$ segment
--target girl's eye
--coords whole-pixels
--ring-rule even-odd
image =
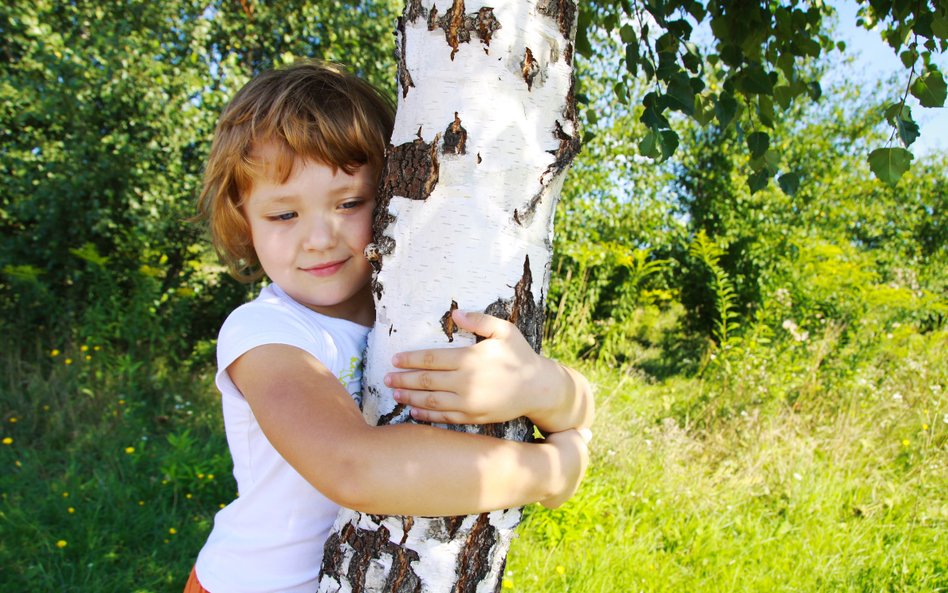
[[[356,208],[363,203],[361,200],[350,200],[341,204],[340,207],[343,209],[351,209]]]
[[[269,219],[275,221],[288,221],[292,219],[297,217],[297,212],[288,212],[270,216]]]

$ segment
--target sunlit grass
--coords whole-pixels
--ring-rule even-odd
[[[586,369],[599,385],[601,402],[595,434],[594,465],[578,496],[553,512],[532,506],[509,555],[507,590],[528,592],[699,591],[948,591],[948,531],[948,432],[945,333],[911,343],[903,360],[868,359],[845,381],[827,388],[818,396],[834,405],[777,406],[772,413],[746,412],[699,429],[671,415],[673,400],[693,397],[696,390],[716,388],[688,379],[656,384],[617,376],[613,370]]]

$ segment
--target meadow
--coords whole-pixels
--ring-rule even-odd
[[[596,385],[598,408],[591,469],[577,496],[556,511],[529,506],[509,558],[503,590],[528,592],[709,591],[948,591],[948,559],[945,555],[948,514],[948,331],[921,334],[901,326],[866,333],[857,344],[843,344],[833,327],[786,348],[740,346],[712,360],[697,375],[657,380],[633,369],[574,360]],[[206,363],[173,368],[128,357],[91,343],[46,346],[38,362],[4,356],[0,461],[0,564],[4,591],[178,592],[217,511],[235,493],[216,395]]]

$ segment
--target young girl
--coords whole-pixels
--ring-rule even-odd
[[[226,593],[314,591],[325,541],[340,505],[369,513],[404,515],[463,515],[539,502],[555,507],[575,492],[587,464],[586,444],[577,430],[591,424],[593,405],[587,382],[579,375],[535,354],[513,325],[485,315],[455,312],[459,327],[489,338],[470,348],[400,353],[392,364],[409,371],[389,374],[386,381],[418,420],[461,423],[503,421],[525,414],[550,435],[540,443],[520,443],[419,425],[369,426],[354,401],[360,391],[362,351],[374,314],[370,285],[371,268],[363,253],[370,240],[376,184],[393,119],[392,106],[366,83],[330,64],[305,63],[261,75],[239,91],[220,117],[206,170],[199,208],[209,224],[213,243],[236,277],[250,281],[265,274],[271,282],[257,299],[236,309],[225,322],[219,335],[217,385],[222,394],[224,422],[240,496],[217,514],[213,529],[198,558],[186,590]]]

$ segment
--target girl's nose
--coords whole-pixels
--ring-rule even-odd
[[[303,246],[305,250],[316,251],[326,250],[333,247],[336,242],[336,230],[332,221],[320,216],[314,216],[308,222],[304,237]]]

